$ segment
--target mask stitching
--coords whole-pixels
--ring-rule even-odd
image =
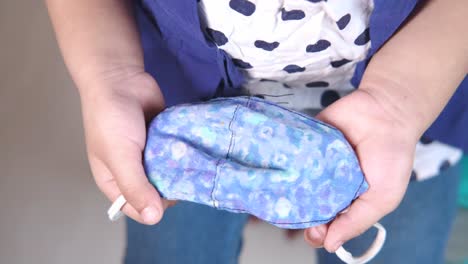
[[[229,146],[226,155],[224,159],[221,158],[217,161],[215,169],[215,174],[213,182],[213,186],[210,197],[212,198],[214,207],[217,208],[218,206],[217,207],[218,202],[215,197],[216,188],[218,180],[218,174],[220,167],[224,161],[224,160],[228,159],[232,146],[234,138],[234,132],[232,129],[232,124],[235,119],[237,115],[237,112],[241,104],[237,104],[230,121],[228,127],[231,132],[231,136]]]
[[[335,216],[330,218],[321,220],[313,220],[301,222],[277,222],[265,220],[263,219],[265,221],[272,224],[285,225],[305,224],[309,223],[326,222],[327,222],[337,217]],[[356,191],[355,192],[353,200],[346,206],[342,209],[338,211],[342,211],[346,208],[349,207],[354,200],[357,196],[364,182],[364,177],[363,177]],[[218,209],[230,210],[239,212],[253,214],[253,213],[243,209],[232,208],[226,207],[218,207]]]

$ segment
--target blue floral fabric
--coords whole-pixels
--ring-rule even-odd
[[[341,211],[347,208],[353,200],[367,190],[368,186],[362,173],[356,155],[340,131],[325,123],[258,98],[253,97],[216,98],[207,102],[180,105],[166,109],[153,120],[149,128],[147,144],[144,153],[144,166],[150,181],[165,199],[190,201],[233,212],[248,213],[279,227],[294,229],[305,228],[329,222]]]

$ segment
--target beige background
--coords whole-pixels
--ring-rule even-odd
[[[0,263],[46,263],[50,264],[61,263],[75,264],[84,263],[119,263],[124,245],[124,222],[108,223],[105,213],[108,203],[95,187],[86,161],[79,107],[79,98],[61,60],[42,1],[28,1],[2,0],[0,4],[0,204]],[[257,224],[246,228],[246,244],[241,259],[242,264],[263,263],[313,263],[313,251],[304,244],[301,237],[292,242],[286,240],[279,230],[264,224]],[[468,212],[461,212],[449,251],[450,258],[457,258],[467,250],[468,239],[462,234],[468,234]]]

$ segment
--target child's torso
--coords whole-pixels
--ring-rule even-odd
[[[313,116],[319,111],[350,92],[354,89],[350,81],[354,74],[357,63],[365,59],[371,44],[369,36],[369,19],[373,9],[373,0],[350,0],[346,1],[330,0],[326,1],[318,0],[199,0],[199,9],[202,25],[210,40],[231,56],[235,64],[244,73],[246,80],[243,89],[245,93],[263,98]],[[437,175],[441,167],[456,163],[462,155],[460,150],[438,142],[427,144],[423,142],[417,146],[414,168],[415,175],[420,180]]]

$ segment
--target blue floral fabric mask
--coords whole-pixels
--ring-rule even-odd
[[[341,132],[332,126],[302,114],[255,97],[218,98],[207,102],[180,105],[166,109],[153,120],[149,128],[147,143],[144,153],[144,166],[150,181],[164,198],[171,200],[182,200],[194,202],[233,212],[248,213],[279,227],[293,229],[306,228],[326,223],[334,219],[336,215],[348,207],[352,201],[367,190],[368,186],[362,173],[355,153]]]

